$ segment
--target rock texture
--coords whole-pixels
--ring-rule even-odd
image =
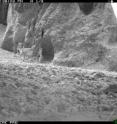
[[[116,53],[115,55],[117,43],[116,42],[116,28],[117,30],[116,23],[116,19],[110,3],[88,3],[90,4],[84,3],[48,3],[40,4],[22,3],[24,4],[19,3],[9,4],[8,20],[8,24],[6,32],[3,39],[3,44],[2,47],[3,49],[10,50],[8,49],[3,47],[4,46],[8,46],[5,44],[12,44],[13,40],[12,42],[13,35],[8,33],[11,27],[13,27],[13,32],[15,32],[15,28],[17,24],[24,25],[22,26],[27,26],[27,22],[31,21],[31,19],[36,19],[34,27],[35,33],[29,38],[28,39],[26,35],[26,42],[33,42],[33,40],[35,40],[34,36],[36,36],[40,35],[41,27],[45,29],[45,37],[50,36],[52,40],[54,46],[55,54],[54,61],[53,59],[54,64],[72,67],[93,68],[98,69],[113,70],[114,67],[110,67],[110,63],[113,63],[113,66],[117,65],[113,59],[113,55],[116,59]],[[90,8],[89,10],[87,9]]]
[[[38,7],[39,5],[35,3],[36,4],[27,3],[23,4],[19,3],[10,3],[9,6],[8,15],[7,19],[8,25],[6,29],[6,31],[4,35],[1,47],[2,48],[9,51],[13,51],[13,45],[11,45],[15,42],[24,42],[24,38],[26,33],[26,29],[24,32],[24,26],[27,26],[28,21],[29,21],[33,18],[31,17],[35,17],[37,14]],[[11,46],[9,50],[7,47],[7,43],[8,44]],[[12,33],[9,34],[8,32],[10,32],[8,31],[12,30]],[[14,40],[16,41],[13,41]]]
[[[7,25],[7,17],[8,13],[7,15],[8,11],[8,3],[1,3],[0,1],[0,23],[4,25]]]
[[[81,11],[77,3],[59,3],[55,4],[50,4],[48,8],[45,11],[41,19],[42,20],[38,20],[38,25],[36,25],[37,30],[39,27],[40,22],[46,29],[47,35],[49,35],[53,38],[53,42],[56,56],[55,55],[54,63],[66,66],[72,67],[74,66],[87,68],[103,68],[103,69],[108,67],[108,57],[107,55],[110,49],[108,44],[108,41],[111,36],[109,36],[110,32],[111,32],[112,28],[114,28],[116,24],[116,19],[113,12],[110,4],[106,3],[106,4],[98,3],[89,14],[86,14]]]
[[[19,121],[89,121],[112,121],[117,119],[117,73],[112,71],[117,71],[117,56],[116,51],[117,28],[116,19],[112,10],[110,3],[98,3],[90,4],[90,9],[85,8],[84,4],[72,3],[44,3],[43,6],[38,4],[28,4],[10,3],[7,20],[8,24],[3,37],[2,48],[6,50],[0,49],[0,122],[12,121],[10,122]],[[7,51],[13,51],[13,46],[14,42],[27,42],[25,43],[35,42],[35,38],[40,38],[41,28],[45,28],[45,37],[47,36],[51,37],[55,53],[54,61],[50,63],[44,63],[42,64],[33,60],[33,58],[27,60],[18,54],[14,55],[13,53]],[[23,49],[22,53],[29,57],[33,52],[32,47]],[[20,31],[22,31],[24,27],[28,30],[20,36]],[[0,39],[3,34],[1,24],[0,27]],[[30,32],[34,27],[34,32]],[[102,71],[96,70],[97,69],[101,69]]]
[[[40,64],[37,62],[23,62],[20,57],[10,53],[6,51],[0,50],[0,109],[0,121],[12,121],[10,122],[19,121],[66,121],[64,120],[71,121],[107,121],[116,119],[117,115],[117,73],[102,71],[94,71],[83,69],[55,66],[52,64]]]

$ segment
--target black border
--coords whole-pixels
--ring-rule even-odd
[[[20,3],[20,1],[23,2],[32,2],[33,3],[43,1],[43,3],[50,2],[54,2],[52,3],[59,2],[88,2],[86,3],[91,2],[108,2],[109,3],[113,0],[0,0],[0,2],[4,2],[7,1],[8,3],[17,2],[15,3]],[[114,0],[113,1],[114,3]]]

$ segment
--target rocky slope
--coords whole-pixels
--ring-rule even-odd
[[[116,89],[117,85],[117,73],[111,72],[103,72],[99,71],[82,69],[78,68],[71,68],[59,66],[56,66],[52,64],[42,64],[30,62],[22,61],[18,56],[14,56],[14,54],[0,50],[0,58],[2,58],[0,61],[0,121],[41,121],[67,121],[65,120],[72,121],[103,121],[101,120],[107,121],[116,119],[117,113],[117,93]]]
[[[110,3],[102,4],[95,4],[91,10],[88,10],[88,14],[80,10],[78,3],[71,3],[73,4],[65,3],[47,3],[42,6],[37,4],[10,4],[8,14],[8,24],[6,30],[7,31],[3,31],[4,27],[0,26],[0,38],[4,40],[1,42],[1,46],[7,48],[8,51],[0,49],[0,121],[62,121],[102,121],[100,120],[106,121],[113,120],[117,119],[117,73],[111,71],[116,71],[116,55],[116,38],[117,38],[116,34],[117,28],[116,23],[116,19],[112,10]],[[18,39],[25,39],[25,32],[23,35],[19,32],[21,36],[20,38],[15,37],[15,33],[20,29],[27,28],[27,23],[31,21],[33,17],[37,18],[35,28],[36,35],[40,35],[40,28],[44,27],[46,32],[46,36],[51,36],[52,40],[55,50],[55,57],[52,63],[41,64],[31,59],[31,61],[21,58],[23,56],[15,55],[11,52],[7,52],[13,50],[13,38]],[[30,38],[34,39],[34,35]]]

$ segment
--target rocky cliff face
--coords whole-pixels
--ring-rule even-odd
[[[110,68],[110,63],[115,63],[112,65],[116,65],[115,60],[116,56],[115,52],[117,51],[116,48],[117,45],[116,40],[117,36],[116,35],[117,25],[115,16],[110,3],[54,3],[45,3],[42,5],[36,3],[34,4],[28,3],[18,4],[20,3],[16,3],[14,4],[10,4],[9,7],[9,11],[7,21],[8,19],[8,24],[7,29],[4,36],[2,48],[6,49],[5,46],[12,43],[12,40],[8,40],[13,38],[17,23],[27,27],[27,22],[29,22],[32,18],[36,18],[36,23],[34,27],[35,29],[36,34],[34,35],[39,35],[40,33],[40,29],[42,26],[45,30],[45,36],[50,36],[52,40],[53,46],[54,44],[55,56],[53,62],[55,64],[67,66],[72,67],[80,67],[85,68],[102,69],[111,70],[113,67]],[[14,31],[10,35],[8,34],[9,30],[10,30]],[[32,39],[34,39],[34,36],[32,36]]]

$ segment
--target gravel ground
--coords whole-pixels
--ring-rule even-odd
[[[78,68],[72,68],[53,65],[52,63],[48,64],[40,64],[36,62],[32,62],[24,61],[20,57],[8,52],[4,51],[5,50],[0,50],[0,59],[1,57],[0,64],[0,121],[59,121],[107,121],[117,119],[117,90],[117,73],[111,72],[93,70],[89,70]]]

